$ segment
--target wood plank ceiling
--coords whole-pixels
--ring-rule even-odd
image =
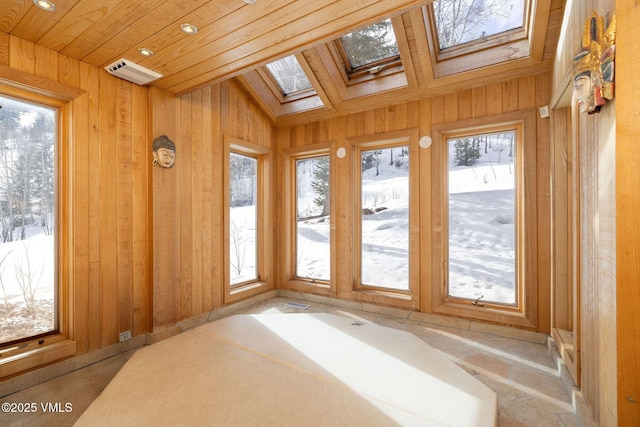
[[[283,125],[450,92],[550,70],[560,28],[564,0],[532,0],[525,54],[517,55],[512,45],[502,45],[503,60],[476,69],[471,65],[483,57],[464,56],[453,62],[440,61],[429,38],[429,20],[424,12],[431,0],[260,0],[250,5],[240,0],[53,0],[56,10],[47,12],[35,6],[33,0],[3,0],[0,12],[0,31],[4,32],[98,67],[104,67],[122,58],[164,75],[151,84],[178,95],[205,85],[236,77],[277,124]],[[403,65],[403,79],[380,79],[351,88],[340,80],[340,73],[330,59],[330,42],[341,35],[386,18],[392,18]],[[318,95],[314,100],[289,104],[269,93],[258,75],[266,63],[296,53]],[[198,33],[191,35],[184,34],[179,27],[184,22],[198,27]],[[142,47],[152,50],[154,55],[146,58],[137,50]]]

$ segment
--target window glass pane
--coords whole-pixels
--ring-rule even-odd
[[[452,297],[516,305],[516,242],[515,169],[516,131],[448,139],[448,294]]]
[[[363,285],[405,290],[409,290],[409,154],[408,145],[390,148],[361,151],[361,281]]]
[[[330,225],[329,162],[329,155],[312,158],[296,160],[296,206],[297,210],[296,233],[296,277],[330,281]]]
[[[312,85],[308,78],[301,67],[295,56],[291,55],[280,60],[267,64],[267,68],[277,82],[285,96],[295,92],[312,89]]]
[[[230,241],[230,276],[232,285],[258,279],[257,266],[257,187],[258,183],[257,176],[258,160],[255,158],[231,152],[230,159],[230,227],[229,233]]]
[[[397,44],[391,21],[388,19],[363,29],[346,35],[340,38],[344,50],[350,63],[352,69],[360,67],[385,59],[399,55]]]
[[[0,343],[21,339],[57,330],[57,307],[55,263],[55,156],[57,111],[53,109],[5,97],[0,94],[0,305]]]
[[[440,49],[443,49],[474,40],[480,39],[523,26],[524,18],[524,8],[525,0],[436,0],[433,4]]]

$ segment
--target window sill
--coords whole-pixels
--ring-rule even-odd
[[[484,305],[486,306],[476,306],[470,303],[444,302],[434,308],[434,314],[446,315],[477,320],[493,322],[512,326],[530,329],[536,328],[535,321],[526,317],[523,313],[517,310],[507,308],[501,309],[494,306]]]
[[[335,287],[329,282],[314,281],[306,279],[296,278],[292,278],[284,283],[280,288],[294,291],[307,292],[321,295],[330,296],[335,296]]]
[[[269,282],[265,281],[257,281],[241,284],[231,287],[225,299],[225,303],[235,302],[264,292],[273,288]]]
[[[31,369],[70,357],[76,355],[76,342],[63,338],[62,340],[41,347],[4,357],[0,358],[0,379]]]
[[[410,293],[405,293],[373,289],[359,289],[350,292],[351,296],[358,301],[376,304],[392,306],[407,309],[419,309],[419,298]]]

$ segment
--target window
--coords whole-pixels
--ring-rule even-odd
[[[295,180],[296,186],[295,195],[296,221],[295,244],[296,248],[295,277],[314,281],[329,282],[330,278],[330,185],[330,160],[328,155],[295,159]]]
[[[271,286],[270,280],[272,244],[273,224],[271,217],[271,203],[269,195],[270,157],[270,150],[260,145],[226,136],[224,136],[225,157],[229,160],[225,163],[224,180],[227,191],[225,203],[225,214],[224,221],[226,225],[224,233],[225,243],[225,302],[231,302],[262,291]]]
[[[392,146],[365,146],[358,150],[359,197],[357,211],[359,215],[359,283],[362,288],[390,289],[396,291],[405,292],[409,291],[409,251],[409,213],[410,209],[409,186],[409,145],[394,145]]]
[[[432,7],[437,29],[437,36],[441,50],[476,40],[482,40],[488,37],[511,30],[524,27],[524,0],[490,0],[486,1],[474,0],[436,0]]]
[[[0,346],[5,347],[11,344],[58,331],[59,318],[56,267],[56,149],[58,134],[58,108],[0,94],[0,331]]]
[[[274,121],[279,117],[301,112],[323,108],[327,99],[321,89],[319,93],[315,88],[320,86],[313,73],[309,72],[310,67],[302,53],[298,53],[267,64],[245,73],[238,77],[239,82],[250,92],[258,103],[270,117]]]
[[[542,56],[544,38],[533,39],[534,18],[538,25],[546,27],[546,16],[543,9],[533,14],[529,0],[489,0],[485,1],[471,0],[437,0],[433,3],[423,6],[423,13],[435,78],[452,75],[466,71],[531,57],[541,60]],[[536,31],[544,31],[541,27]]]
[[[291,55],[280,60],[265,65],[278,84],[282,92],[282,95],[286,97],[294,93],[305,91],[310,91],[314,88],[294,55]]]
[[[434,313],[484,320],[533,329],[538,325],[537,301],[538,285],[536,264],[538,239],[536,118],[534,109],[487,117],[439,124],[432,127],[433,137],[431,167],[432,180],[439,184],[432,187],[430,197],[422,197],[422,202],[433,204],[431,229],[433,238],[431,263],[432,307]]]
[[[229,232],[229,240],[230,244],[229,251],[231,286],[252,281],[258,280],[257,261],[257,243],[258,237],[257,233],[258,177],[257,172],[258,162],[256,158],[232,152],[229,159],[230,197]]]
[[[518,290],[516,252],[517,223],[516,194],[516,179],[518,172],[516,163],[517,149],[516,130],[507,129],[503,131],[454,137],[447,140],[448,162],[448,222],[447,294],[449,298],[470,300],[475,304],[488,302],[516,307]]]
[[[400,57],[397,43],[391,20],[387,19],[341,37],[337,41],[338,50],[342,55],[344,64],[348,75],[350,76],[360,72],[366,72],[374,74],[380,71],[385,67],[391,65],[396,65],[400,63]]]

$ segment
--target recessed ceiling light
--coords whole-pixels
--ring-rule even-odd
[[[258,0],[242,0],[247,4],[252,4],[256,2]]]
[[[180,27],[182,32],[186,34],[193,34],[197,33],[198,29],[193,25],[187,23],[183,23]]]
[[[148,57],[152,56],[155,53],[149,49],[145,48],[139,48],[138,50],[141,55]]]
[[[47,0],[33,0],[33,3],[38,7],[46,11],[54,11],[56,8],[55,4],[51,1]]]

